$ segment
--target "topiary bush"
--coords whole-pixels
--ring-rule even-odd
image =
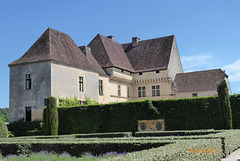
[[[8,130],[6,124],[5,126],[5,122],[2,121],[0,117],[0,138],[7,138],[8,136]]]
[[[232,129],[232,113],[231,108],[229,95],[229,91],[225,80],[224,80],[219,84],[218,89],[218,90],[219,106],[221,114],[221,116],[223,119],[223,128],[226,129]]]
[[[58,116],[57,103],[57,99],[54,97],[51,96],[47,98],[47,108],[44,109],[44,116],[43,114],[44,121],[43,119],[44,127],[44,134],[47,135],[58,135]]]

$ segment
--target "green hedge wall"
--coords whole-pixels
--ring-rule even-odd
[[[232,113],[233,128],[236,129],[240,129],[240,95],[232,95],[230,98]]]
[[[123,132],[128,131],[133,132],[137,132],[137,120],[161,119],[165,119],[165,126],[166,130],[184,130],[207,129],[222,129],[222,122],[223,120],[220,116],[219,104],[218,97],[214,97],[194,98],[163,100],[149,100],[130,102],[117,103],[102,105],[93,105],[77,107],[58,108],[59,120],[59,134],[87,133],[110,132]],[[230,97],[233,115],[233,128],[240,128],[240,95],[234,95]]]
[[[38,121],[26,122],[20,121],[17,121],[9,123],[7,127],[8,127],[8,130],[12,132],[14,136],[26,136],[28,132],[28,131],[33,130],[42,130],[42,121]]]
[[[111,132],[123,132],[128,131],[133,132],[137,131],[137,120],[144,119],[151,119],[149,118],[156,119],[161,118],[161,117],[157,110],[152,106],[151,101],[147,100],[148,101],[127,102],[110,104],[102,105],[91,105],[82,107],[62,108],[58,108],[59,118],[59,134],[83,133]]]
[[[163,114],[163,118],[165,119],[165,124],[166,130],[184,130],[205,129],[212,129],[210,128],[218,129],[222,129],[221,125],[222,119],[220,116],[218,97],[205,97],[203,98],[189,98],[183,99],[165,100],[161,100],[153,101],[153,105],[157,107],[158,111],[162,114]]]

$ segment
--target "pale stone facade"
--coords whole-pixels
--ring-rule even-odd
[[[167,99],[187,97],[193,97],[193,93],[197,93],[197,97],[217,95],[216,86],[221,80],[225,79],[229,86],[227,75],[219,69],[218,70],[190,73],[183,73],[183,71],[175,37],[171,36],[155,39],[141,41],[139,38],[133,38],[133,43],[121,44],[115,42],[113,36],[105,37],[99,34],[92,40],[88,46],[77,47],[71,38],[67,34],[51,29],[47,29],[44,33],[30,49],[19,59],[10,64],[10,122],[24,119],[25,121],[38,120],[42,120],[42,110],[46,103],[46,97],[53,96],[58,98],[74,97],[78,98],[81,103],[84,103],[86,97],[101,103],[121,102],[133,100],[146,99]],[[196,76],[205,74],[208,79],[198,82]],[[189,82],[196,82],[203,85],[196,89],[195,85]],[[214,79],[208,83],[212,74]],[[203,84],[212,84],[208,88]]]

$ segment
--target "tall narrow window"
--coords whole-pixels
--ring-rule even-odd
[[[26,110],[26,122],[32,121],[32,107],[27,107],[25,108]]]
[[[79,91],[83,92],[84,90],[83,77],[79,77]]]
[[[152,86],[152,96],[160,96],[160,85],[154,85],[156,86]]]
[[[138,87],[138,97],[146,97],[146,90],[145,86],[141,87]]]
[[[118,96],[121,96],[121,87],[122,86],[118,85]]]
[[[130,97],[130,90],[128,86],[127,89],[127,97]]]
[[[103,96],[103,80],[99,80],[99,95]]]
[[[31,74],[26,74],[26,78],[25,85],[26,88],[24,89],[29,90],[31,89],[31,83],[32,85],[31,78]]]

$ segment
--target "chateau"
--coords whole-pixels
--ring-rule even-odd
[[[38,120],[42,120],[42,110],[46,103],[46,97],[51,96],[63,98],[66,97],[76,97],[83,105],[86,97],[101,103],[119,102],[149,98],[154,99],[163,99],[193,97],[199,97],[217,95],[217,86],[224,78],[228,84],[228,76],[220,69],[184,73],[182,67],[175,36],[170,36],[147,40],[141,40],[136,37],[132,38],[132,42],[124,44],[120,44],[114,40],[114,36],[103,36],[99,34],[86,46],[77,46],[70,36],[62,32],[48,28],[23,56],[15,61],[9,64],[10,72],[10,122],[22,119],[26,121]]]

